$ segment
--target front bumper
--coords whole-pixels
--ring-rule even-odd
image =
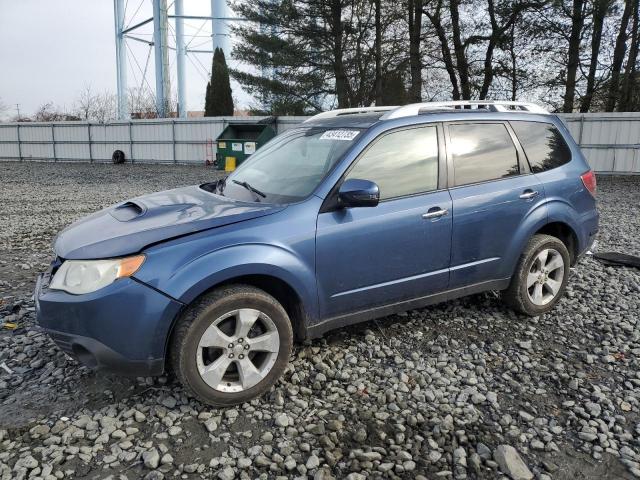
[[[121,279],[106,287],[88,294],[74,295],[61,291],[48,289],[49,273],[38,277],[34,296],[37,322],[62,350],[88,367],[126,375],[151,376],[163,373],[166,345],[173,321],[181,310],[182,304],[132,278]]]

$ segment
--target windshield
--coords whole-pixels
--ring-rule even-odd
[[[219,186],[217,193],[240,200],[274,203],[292,203],[302,200],[310,195],[340,158],[353,143],[360,132],[358,129],[329,129],[325,127],[308,127],[291,130],[272,139],[248,159]]]

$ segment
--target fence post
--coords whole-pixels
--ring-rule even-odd
[[[52,144],[53,162],[57,162],[56,146],[55,135],[55,128],[53,123],[51,123],[51,134]]]
[[[175,120],[172,120],[172,139],[173,159],[173,164],[177,164],[176,150],[176,146],[175,127]]]
[[[129,145],[131,158],[131,162],[134,163],[133,148],[132,129],[132,124],[131,120],[129,120],[128,125]]]
[[[91,124],[88,120],[87,123],[87,133],[88,143],[89,157],[90,163],[93,163],[92,146],[91,125]]]
[[[19,161],[23,162],[22,150],[21,146],[20,129],[20,125],[21,124],[17,123],[16,128],[17,137],[17,141],[18,151]]]
[[[584,114],[582,114],[580,118],[580,123],[578,141],[578,145],[581,146],[582,146],[583,133],[584,125]]]

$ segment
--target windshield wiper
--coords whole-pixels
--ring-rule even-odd
[[[266,194],[265,194],[259,190],[253,187],[247,182],[245,181],[241,182],[237,180],[233,179],[233,183],[237,184],[263,198],[266,198]]]

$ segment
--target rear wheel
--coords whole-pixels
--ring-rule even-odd
[[[558,238],[548,235],[538,234],[531,239],[521,256],[515,273],[507,290],[503,291],[503,299],[509,306],[522,313],[532,316],[536,316],[551,310],[559,300],[564,293],[569,274],[570,258],[567,248]]]
[[[246,402],[266,392],[277,380],[286,368],[292,348],[293,338],[291,324],[286,312],[276,300],[265,292],[252,286],[233,285],[220,288],[196,301],[185,313],[176,328],[170,347],[171,363],[181,383],[200,401],[217,406],[225,406]]]

